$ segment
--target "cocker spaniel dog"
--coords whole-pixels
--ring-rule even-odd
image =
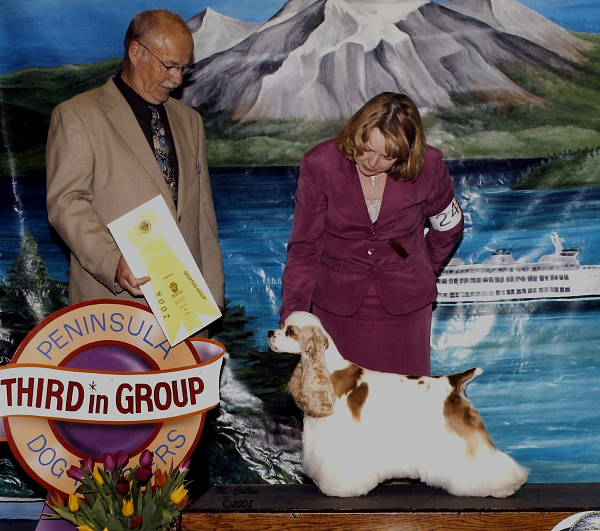
[[[269,344],[273,351],[300,354],[301,359],[294,371],[288,387],[295,402],[304,413],[303,448],[302,460],[304,471],[326,495],[343,497],[364,495],[384,481],[396,478],[418,479],[430,486],[442,488],[455,496],[506,497],[516,492],[527,479],[529,471],[496,447],[480,415],[465,395],[464,390],[469,381],[484,371],[478,367],[460,374],[435,377],[415,377],[373,371],[362,368],[344,359],[316,316],[306,312],[293,312],[280,329],[269,331]]]

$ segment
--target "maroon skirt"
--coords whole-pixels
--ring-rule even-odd
[[[353,316],[340,316],[326,311],[313,304],[312,312],[321,319],[322,324],[333,339],[339,351],[344,358],[362,367],[379,371],[418,376],[431,375],[430,349],[432,314],[432,306],[429,305],[419,310],[403,315],[391,315],[382,306],[373,286],[369,291],[360,309]]]

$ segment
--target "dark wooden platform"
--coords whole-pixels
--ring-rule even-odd
[[[314,485],[213,485],[184,513],[183,531],[237,530],[254,531],[294,530],[385,531],[550,531],[564,519],[578,512],[600,509],[600,483],[540,484],[531,483],[526,485],[512,497],[501,499],[452,496],[440,490],[427,487],[421,484],[382,484],[366,496],[353,498],[335,498],[322,495]]]

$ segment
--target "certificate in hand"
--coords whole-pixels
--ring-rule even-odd
[[[151,281],[140,287],[151,309],[172,347],[219,318],[221,313],[169,210],[164,198],[159,195],[109,224],[108,227],[133,274],[137,277],[149,276]]]

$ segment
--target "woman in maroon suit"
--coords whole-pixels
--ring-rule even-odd
[[[418,109],[408,96],[392,93],[382,93],[367,102],[347,123],[337,137],[319,144],[303,156],[296,195],[293,227],[288,246],[288,261],[283,274],[283,303],[280,311],[282,320],[295,310],[311,311],[318,316],[345,358],[368,369],[416,375],[430,375],[430,345],[432,305],[437,296],[436,277],[460,241],[464,227],[462,211],[454,196],[452,179],[440,151],[427,145]]]

